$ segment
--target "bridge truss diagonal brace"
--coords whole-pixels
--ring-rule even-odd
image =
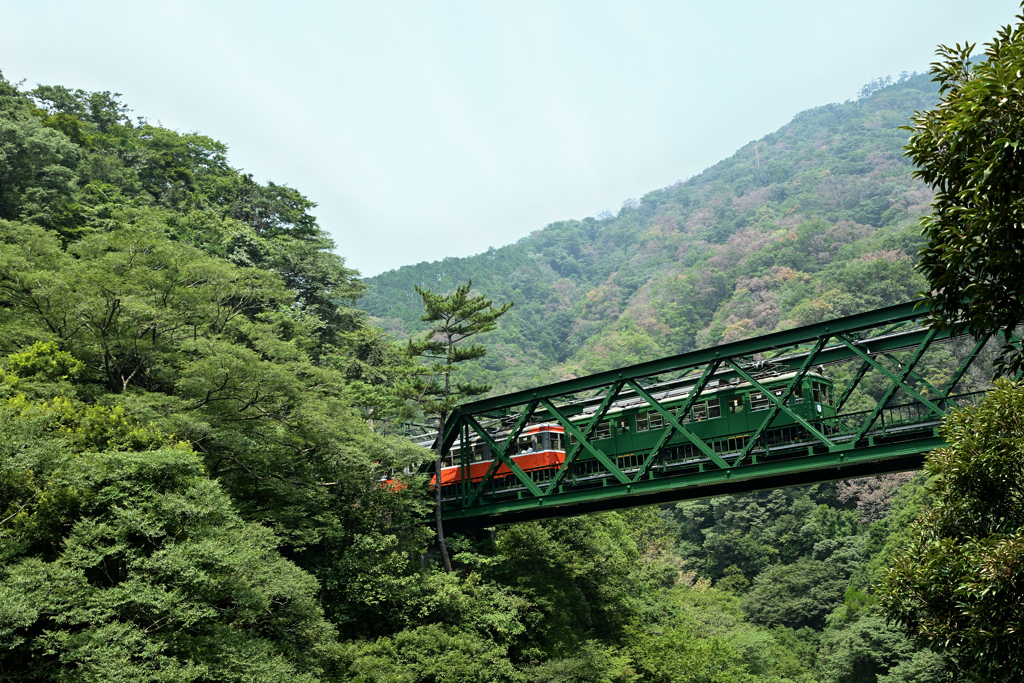
[[[971,365],[976,359],[993,335],[987,334],[978,339],[971,351],[961,363],[944,388],[940,395],[944,398],[948,397]]]
[[[871,367],[870,363],[862,361],[860,366],[840,397],[836,402],[835,409],[837,414],[839,414],[867,372]]]
[[[519,436],[530,417],[537,409],[537,400],[526,403],[526,410],[521,413],[509,433],[504,445],[498,447],[497,452],[495,448],[496,442],[487,435],[480,431],[482,429],[478,423],[473,428],[487,444],[490,450],[494,453],[506,454],[511,446]],[[481,494],[488,481],[492,480],[497,470],[505,462],[496,455],[490,463],[470,497],[465,501],[466,505],[472,505]],[[465,416],[460,421],[463,426],[464,433],[468,434],[468,429],[472,416]],[[468,444],[470,439],[463,441]],[[463,449],[463,455],[467,451]]]
[[[566,456],[562,464],[548,485],[545,495],[550,495],[557,490],[558,486],[572,465],[584,449],[584,443],[588,443],[596,428],[607,412],[624,385],[621,380],[610,385],[606,394],[599,407],[583,431],[584,440],[577,439],[576,443],[565,450]]]
[[[490,466],[473,493],[467,504],[471,504],[476,501],[488,481],[492,479],[500,464],[506,465],[520,482],[535,496],[541,496],[542,492],[529,475],[524,472],[519,465],[506,455],[506,448],[515,441],[529,417],[536,408],[536,403],[532,403],[521,415],[517,424],[517,428],[510,432],[504,448],[500,447],[472,415],[464,417],[467,423],[488,445],[494,457]]]
[[[678,414],[687,414],[703,391],[710,379],[720,366],[720,361],[714,361],[706,366],[697,383],[692,389],[685,403],[680,407]],[[663,448],[676,430],[670,423],[669,427],[664,429],[662,434],[658,441],[647,455],[643,464],[635,474],[633,478],[634,483],[639,482],[644,475],[648,472],[659,451]],[[647,396],[646,392],[640,391],[641,396],[650,403],[652,398]],[[638,386],[634,385],[635,389],[639,390]]]
[[[817,439],[822,443],[831,448],[836,445],[823,434],[789,407],[784,404],[780,399],[753,378],[752,376],[731,360],[725,361],[730,365],[737,374],[757,389],[779,408],[790,416],[799,424],[806,429]]]
[[[728,463],[723,459],[705,442],[686,428],[668,411],[655,400],[652,396],[633,381],[628,381],[629,385],[653,408],[658,412],[669,426],[664,431],[658,443],[652,451],[648,453],[643,466],[635,475],[633,481],[639,481],[649,468],[658,451],[670,437],[673,432],[678,433],[695,446],[720,468],[725,470],[729,467]],[[680,410],[680,414],[685,414],[693,405],[703,389],[718,363],[709,365],[699,383],[695,386],[687,400]]]
[[[921,382],[924,386],[935,394],[940,397],[945,397],[944,393],[916,371],[911,369],[907,379],[912,379]],[[883,354],[883,355],[898,366],[902,366],[902,362],[891,353],[887,352]]]
[[[694,367],[704,367],[707,363],[729,357],[735,358],[793,346],[804,343],[810,344],[823,334],[846,334],[884,325],[892,326],[899,323],[909,323],[923,318],[925,313],[916,309],[919,302],[912,301],[901,304],[804,327],[772,333],[767,335],[655,360],[540,387],[484,399],[458,407],[453,414],[453,420],[467,414],[480,414],[524,404],[533,399],[552,398],[606,387],[617,380],[638,379]],[[445,446],[458,437],[456,432],[446,432]]]
[[[547,399],[542,399],[542,403],[547,409],[562,425],[564,429],[572,434],[586,450],[590,453],[622,484],[627,484],[631,481],[612,460],[599,449],[592,445],[573,423]],[[548,490],[553,490],[554,486],[549,485]]]
[[[911,358],[902,369],[899,376],[894,374],[876,361],[867,353],[843,335],[836,335],[838,340],[862,359],[889,379],[892,383],[854,438],[854,442],[861,440],[877,420],[897,390],[902,389],[928,407],[939,415],[945,415],[946,411],[924,397],[905,382],[907,378],[939,332],[933,328],[928,331]]]
[[[829,340],[828,335],[819,338],[798,369],[792,380],[787,384],[785,392],[780,401],[773,403],[772,408],[757,428],[738,458],[734,461],[732,467],[736,467],[748,457],[762,435],[776,418],[781,410],[794,394],[795,390],[800,384]]]

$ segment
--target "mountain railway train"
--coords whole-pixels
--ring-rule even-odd
[[[729,381],[711,380],[685,416],[678,413],[694,388],[675,381],[649,387],[650,396],[725,460],[739,456],[773,402],[756,387],[736,377]],[[636,472],[662,437],[667,425],[662,415],[634,392],[622,391],[593,432],[590,443],[605,453],[616,453],[617,465],[625,473]],[[542,488],[558,472],[575,440],[559,423],[549,421],[526,425],[507,455]],[[833,382],[819,369],[806,373],[787,406],[825,434],[836,417]],[[805,454],[809,445],[807,430],[781,410],[753,449],[761,458]],[[647,476],[667,476],[702,471],[711,459],[676,431],[659,450]],[[583,448],[558,486],[573,489],[601,486],[611,475],[590,451]],[[442,500],[453,500],[462,494],[464,472],[461,440],[456,440],[441,464]],[[469,441],[468,476],[470,486],[476,488],[493,463],[489,447],[480,436],[471,433]],[[524,488],[506,464],[499,465],[481,495],[494,500],[515,495]],[[767,371],[754,377],[764,388],[781,398],[796,373]],[[579,411],[569,418],[581,431],[589,424],[601,401],[600,397],[571,403]],[[498,443],[504,443],[510,431],[505,427],[489,434]]]

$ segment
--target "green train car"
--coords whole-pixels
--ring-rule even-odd
[[[684,386],[661,391],[652,390],[652,397],[723,457],[741,452],[774,403],[767,396],[747,382],[735,378],[730,381],[712,380],[686,415],[677,414],[693,388]],[[596,426],[591,442],[604,453],[618,453],[618,466],[625,471],[639,467],[661,437],[665,426],[663,417],[638,396],[627,396],[612,405],[604,420]],[[828,431],[829,418],[836,416],[833,382],[819,372],[807,372],[788,404],[795,413],[812,424],[819,423],[822,431]],[[675,434],[658,453],[653,471],[668,469],[677,472],[700,469],[709,458],[680,434]],[[792,447],[805,439],[806,431],[787,413],[780,411],[762,437],[765,447]],[[584,450],[573,465],[572,478],[576,480],[597,474],[606,474],[592,454]],[[796,372],[754,377],[765,388],[781,398]],[[574,422],[586,423],[598,407],[592,404],[574,418]],[[570,436],[569,445],[576,441]]]
[[[654,399],[724,459],[729,460],[741,452],[774,403],[751,383],[735,379],[710,381],[698,400],[685,415],[678,414],[694,387],[678,381],[647,388]],[[619,468],[626,473],[637,470],[662,437],[666,425],[663,416],[635,393],[624,392],[595,429],[590,442],[605,454],[614,454]],[[530,425],[507,453],[535,482],[542,485],[556,475],[575,439],[554,421]],[[819,371],[807,373],[791,397],[789,407],[805,420],[827,433],[836,414],[833,382]],[[701,471],[711,461],[705,453],[675,432],[650,465],[651,476],[671,476]],[[773,457],[786,457],[786,452],[806,451],[807,431],[788,414],[780,411],[754,450],[770,449]],[[559,485],[568,489],[598,486],[611,475],[587,449],[582,450]],[[462,491],[465,472],[460,468],[461,441],[456,441],[442,465],[442,500],[455,501]],[[506,465],[500,466],[484,487],[483,498],[497,499],[520,493],[524,488]],[[489,447],[475,434],[470,439],[469,478],[473,485],[479,484],[492,461]],[[781,398],[796,372],[766,372],[755,375],[755,379],[766,389]],[[582,430],[590,423],[601,399],[595,398],[575,406],[578,411],[571,419]],[[500,442],[507,436],[507,429],[498,429],[491,435]]]

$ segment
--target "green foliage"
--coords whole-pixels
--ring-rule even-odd
[[[875,681],[897,666],[902,666],[901,672],[893,673],[896,681],[909,675],[909,663],[928,653],[920,653],[901,633],[898,628],[877,616],[869,616],[855,622],[847,628],[831,631],[826,635],[822,650],[821,668],[828,680],[840,683],[857,683]]]
[[[8,680],[251,680],[255,677],[313,681],[329,671],[336,656],[335,634],[317,602],[317,581],[280,555],[270,530],[241,520],[223,490],[206,476],[200,459],[185,446],[158,450],[81,453],[47,428],[47,421],[24,416],[23,407],[10,401],[0,409],[3,455],[0,459],[0,558],[0,664]]]
[[[526,670],[527,678],[533,683],[632,683],[640,678],[631,665],[630,659],[613,648],[605,647],[598,641],[586,641],[575,648],[575,656],[559,659],[552,659]]]
[[[457,683],[521,683],[525,679],[507,658],[507,649],[485,639],[456,630],[448,630],[433,624],[403,631],[392,637],[380,638],[376,642],[353,644],[345,655],[349,662],[347,669],[348,679],[362,683],[389,683],[393,681],[410,681],[414,683],[432,683],[438,681]]]
[[[1019,278],[1024,246],[1020,232],[1023,185],[1019,169],[1024,150],[1018,149],[1024,132],[1024,104],[1019,96],[1024,68],[1024,16],[1019,16],[1017,24],[1004,27],[985,48],[985,57],[972,62],[973,45],[941,46],[931,71],[940,88],[941,106],[914,116],[913,136],[905,149],[917,167],[914,174],[936,190],[931,212],[921,223],[927,243],[922,249],[919,269],[928,279],[927,299],[935,322],[958,331],[969,331],[978,338],[999,330],[1009,334],[1024,320],[1024,289]],[[1009,375],[1024,367],[1024,354],[1007,343],[1000,368]]]
[[[180,679],[244,677],[256,667],[265,678],[312,679],[327,671],[336,631],[357,632],[380,616],[382,600],[402,600],[415,615],[434,584],[422,577],[416,555],[428,539],[416,522],[426,509],[423,477],[401,474],[423,457],[414,445],[373,432],[362,416],[370,414],[386,420],[401,410],[402,398],[394,387],[409,371],[403,352],[350,307],[363,286],[310,214],[313,204],[290,187],[259,184],[227,165],[226,146],[210,138],[130,121],[116,95],[40,86],[28,97],[0,79],[0,125],[4,129],[3,212],[0,226],[0,326],[6,360],[0,382],[6,424],[33,436],[4,439],[13,448],[36,442],[53,444],[51,463],[17,467],[5,474],[2,531],[56,495],[56,517],[33,516],[48,541],[12,537],[37,578],[48,571],[79,571],[58,555],[71,526],[106,524],[95,548],[124,548],[145,593],[187,595],[196,570],[222,590],[232,590],[232,571],[249,577],[253,616],[218,622],[203,610],[227,609],[228,594],[209,594],[210,607],[195,607],[197,616],[167,621],[158,615],[138,629],[119,613],[93,619],[95,627],[52,672],[74,671],[74,657],[113,657],[92,678],[140,679],[182,664]],[[145,497],[164,480],[132,475],[113,454],[144,452],[139,463],[187,457],[197,479],[187,489],[217,510],[217,522],[170,525],[166,541],[118,528],[122,508],[82,508],[78,495],[122,475],[126,509],[148,509]],[[200,570],[179,561],[180,577],[145,562],[164,545],[193,553]],[[315,634],[295,618],[289,635],[279,637],[263,621],[300,603]],[[209,654],[223,643],[224,664],[219,669],[159,644],[166,641]],[[35,628],[85,634],[88,621],[45,626],[60,615],[48,607]],[[80,483],[45,491],[40,478],[51,471]],[[116,600],[116,590],[68,600]],[[380,485],[387,475],[402,479],[405,488]],[[126,650],[102,649],[120,637]],[[205,546],[189,550],[188,537]]]
[[[654,683],[754,683],[758,678],[750,674],[741,654],[722,637],[702,637],[699,631],[691,624],[682,623],[659,631],[637,630],[629,634],[630,646],[628,650],[642,679]]]
[[[680,503],[672,511],[672,521],[681,544],[681,552],[694,569],[715,580],[739,574],[749,580],[772,565],[793,563],[802,557],[814,556],[821,560],[832,559],[840,563],[845,555],[857,549],[848,547],[845,541],[859,531],[855,515],[847,510],[838,509],[827,504],[831,496],[830,487],[816,486],[806,489],[791,489],[699,501]]]
[[[794,628],[809,627],[819,629],[824,626],[825,617],[842,602],[846,586],[846,579],[835,565],[807,558],[802,558],[791,565],[775,565],[757,576],[750,591],[744,596],[743,605],[744,611],[753,622],[769,626],[782,625]]]
[[[940,431],[950,445],[929,455],[924,468],[931,476],[932,503],[914,523],[908,545],[895,556],[878,589],[884,613],[921,642],[947,654],[960,680],[1018,680],[1024,672],[1023,648],[1019,623],[1024,610],[1024,563],[1024,501],[1020,495],[1024,474],[1024,385],[1000,379],[995,388],[978,406],[954,411]]]
[[[36,342],[28,351],[21,353],[13,353],[8,356],[8,365],[12,373],[18,377],[54,381],[77,377],[84,368],[84,364],[69,353],[60,350],[54,341],[47,342]]]
[[[15,112],[7,116],[0,116],[0,219],[51,222],[50,217],[72,199],[75,191],[75,168],[81,155],[79,148],[64,135],[43,125],[37,118],[22,112]]]
[[[513,306],[512,301],[496,309],[492,302],[481,295],[471,296],[472,280],[448,294],[439,295],[416,285],[415,290],[423,302],[424,310],[421,321],[433,324],[421,341],[409,339],[406,350],[409,357],[424,357],[430,364],[416,375],[407,390],[410,396],[426,414],[437,419],[436,455],[434,464],[435,480],[435,513],[437,538],[444,567],[450,572],[452,568],[443,530],[441,499],[442,444],[447,416],[456,405],[467,398],[480,395],[490,390],[490,386],[454,381],[454,374],[465,361],[483,358],[487,351],[481,344],[463,344],[469,338],[497,329],[497,320]]]
[[[519,524],[508,528],[497,538],[496,553],[502,560],[486,570],[487,577],[512,587],[531,602],[539,613],[524,636],[525,643],[548,656],[567,657],[588,638],[598,637],[606,641],[615,641],[634,607],[633,601],[639,598],[635,570],[639,552],[624,519],[618,515],[597,515],[556,521]]]

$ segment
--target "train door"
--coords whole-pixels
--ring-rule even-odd
[[[612,419],[611,422],[614,428],[615,450],[618,453],[630,452],[633,448],[634,434],[635,430],[632,424],[632,419],[630,416],[622,415]]]

